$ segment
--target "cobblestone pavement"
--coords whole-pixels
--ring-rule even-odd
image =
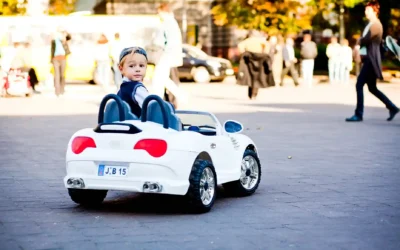
[[[98,104],[102,95],[98,87],[87,85],[67,85],[67,95],[61,99],[52,98],[49,91],[31,98],[16,98],[0,99],[0,249],[400,249],[400,115],[391,122],[386,121],[388,114],[383,105],[366,91],[366,104],[364,122],[355,124],[344,123],[344,118],[353,114],[355,99],[354,87],[319,85],[311,89],[290,87],[261,90],[257,101],[246,100],[246,88],[227,83],[202,85],[190,84],[181,85],[192,95],[191,102],[183,107],[214,111],[221,120],[232,119],[242,121],[246,128],[245,133],[252,137],[258,145],[263,169],[262,181],[258,190],[253,196],[242,198],[227,197],[221,187],[218,191],[218,198],[210,213],[198,215],[188,214],[181,206],[181,197],[133,194],[128,192],[110,192],[101,208],[87,209],[78,206],[70,200],[62,181],[65,174],[65,153],[68,140],[77,129],[96,126]],[[379,88],[400,106],[400,84],[381,84]]]

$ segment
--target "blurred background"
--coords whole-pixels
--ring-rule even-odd
[[[219,81],[237,72],[240,54],[237,45],[248,36],[250,30],[256,30],[267,40],[272,36],[278,37],[278,41],[286,37],[294,37],[296,54],[299,58],[299,47],[305,32],[310,33],[318,48],[318,55],[315,61],[314,75],[328,75],[328,59],[325,51],[333,35],[340,39],[347,39],[353,49],[366,24],[363,0],[274,0],[267,1],[245,0],[218,1],[204,0],[177,0],[169,2],[176,19],[180,26],[184,42],[183,55],[185,59],[183,67],[179,67],[179,75],[181,79],[190,79],[196,82]],[[114,42],[117,32],[121,41],[126,44],[146,47],[151,41],[151,36],[160,23],[156,8],[162,1],[146,0],[9,0],[0,2],[0,44],[1,68],[8,69],[11,60],[13,48],[18,44],[23,44],[31,49],[31,61],[40,82],[51,81],[53,72],[50,58],[52,34],[61,29],[69,33],[73,39],[68,41],[71,52],[67,59],[66,78],[69,82],[75,80],[96,83],[96,44],[101,34],[105,34],[110,43]],[[390,35],[399,41],[400,35],[400,0],[381,0],[380,18],[384,28],[384,36]],[[383,64],[385,79],[399,76],[398,69],[400,65],[397,60],[388,54],[384,58]],[[148,77],[151,78],[152,67],[148,67]],[[355,74],[355,66],[351,74]]]

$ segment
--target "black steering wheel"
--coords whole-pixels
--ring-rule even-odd
[[[100,104],[98,118],[98,122],[99,124],[103,123],[104,117],[104,113],[105,107],[108,101],[111,99],[115,100],[116,104],[117,103],[119,114],[119,121],[124,121],[125,119],[125,115],[123,105],[123,103],[121,99],[118,95],[114,94],[107,94],[103,99]]]
[[[141,119],[142,122],[146,122],[147,120],[147,116],[148,106],[149,102],[153,100],[157,101],[157,102],[160,107],[162,112],[163,122],[163,127],[166,129],[170,128],[169,127],[169,123],[168,116],[164,101],[158,96],[156,95],[149,95],[144,101],[142,106]]]

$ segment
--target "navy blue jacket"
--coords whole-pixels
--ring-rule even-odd
[[[119,90],[117,94],[122,100],[129,104],[130,108],[131,108],[131,112],[139,118],[141,115],[141,108],[134,98],[136,91],[138,87],[144,87],[144,85],[140,82],[131,81],[127,81],[122,83]]]

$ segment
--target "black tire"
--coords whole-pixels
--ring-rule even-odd
[[[210,211],[214,203],[216,197],[217,187],[217,176],[214,167],[212,163],[206,160],[196,160],[193,166],[190,174],[189,179],[190,184],[188,192],[186,195],[191,212],[200,213],[204,213]],[[204,204],[201,198],[201,193],[200,189],[202,188],[200,183],[201,177],[203,173],[207,169],[211,170],[214,178],[214,187],[209,187],[207,182],[207,188],[214,188],[214,191],[211,200],[208,204]]]
[[[240,178],[239,180],[223,184],[223,186],[226,192],[234,196],[246,196],[251,195],[255,192],[259,185],[261,178],[261,165],[257,153],[252,150],[247,149],[244,153],[243,158],[243,159],[247,156],[251,157],[256,161],[258,168],[258,178],[255,185],[250,189],[245,188],[242,184]]]
[[[79,189],[68,189],[68,192],[72,200],[76,203],[85,206],[97,206],[101,204],[104,200],[106,196],[108,191],[106,190],[99,190]]]

